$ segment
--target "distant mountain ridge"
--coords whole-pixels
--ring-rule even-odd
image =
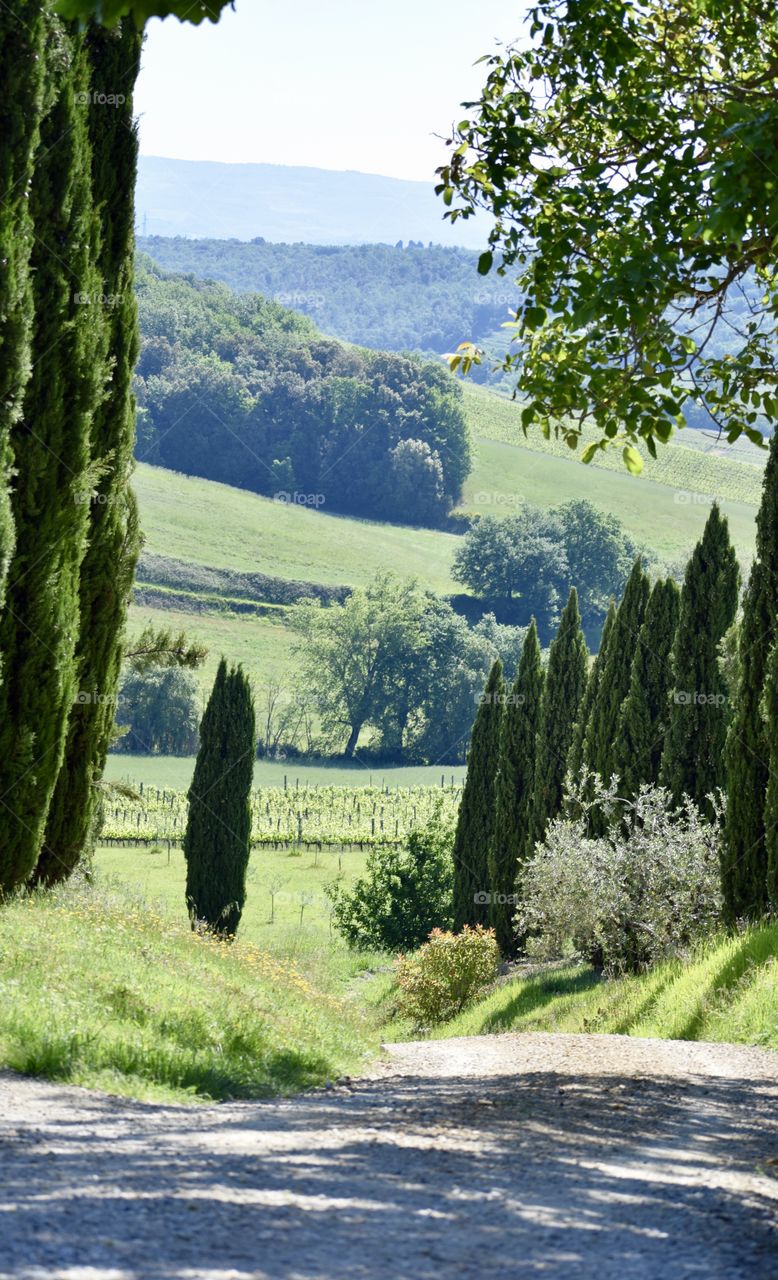
[[[212,161],[192,161],[141,155],[136,190],[137,227],[143,235],[249,240],[259,237],[278,242],[340,245],[371,243],[394,244],[400,240],[484,249],[490,224],[486,216],[452,224],[443,220],[444,207],[434,192],[434,182],[412,181],[359,172],[264,164],[231,164]]]

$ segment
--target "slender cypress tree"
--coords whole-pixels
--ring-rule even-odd
[[[490,921],[503,954],[510,954],[514,947],[513,903],[498,898],[510,898],[515,890],[518,863],[527,855],[531,825],[537,743],[544,679],[537,629],[533,618],[525,640],[516,679],[505,701],[500,734],[498,771],[495,786],[495,826],[489,861],[489,882],[492,898],[490,905]]]
[[[578,775],[584,762],[584,744],[586,730],[602,679],[602,673],[607,659],[609,643],[617,612],[615,603],[611,600],[603,628],[599,649],[591,668],[585,693],[574,729],[573,741],[568,761],[568,769],[574,776]]]
[[[686,793],[700,809],[712,811],[706,797],[726,783],[724,752],[729,711],[727,691],[719,660],[719,645],[736,616],[739,588],[739,567],[729,536],[728,521],[714,503],[703,534],[689,561],[681,594],[679,622],[672,657],[673,690],[670,700],[669,721],[659,776],[677,805]]]
[[[768,783],[771,743],[762,713],[762,703],[771,652],[776,638],[776,622],[778,618],[778,431],[772,436],[763,485],[762,500],[757,519],[756,555],[745,596],[739,636],[740,680],[726,745],[727,785],[727,811],[725,850],[721,864],[726,913],[730,921],[760,917],[768,907],[767,878],[767,851],[765,839],[765,803]]]
[[[102,345],[93,355],[103,366],[104,390],[92,419],[91,460],[94,472],[94,491],[84,494],[89,518],[88,548],[81,567],[79,641],[76,655],[80,688],[91,696],[72,707],[65,754],[50,808],[44,845],[35,874],[36,882],[51,883],[70,875],[87,846],[94,827],[99,795],[96,784],[103,772],[114,725],[115,701],[120,675],[123,632],[139,544],[137,515],[129,481],[132,466],[135,414],[131,383],[138,352],[137,315],[133,284],[134,262],[134,191],[137,161],[137,138],[133,119],[132,92],[139,65],[141,38],[130,17],[113,31],[91,26],[87,39],[93,94],[124,98],[123,104],[90,110],[92,193],[100,230],[96,264],[101,279],[101,296],[91,301],[101,328]]]
[[[4,797],[0,865],[0,893],[26,881],[40,854],[50,801],[63,756],[69,713],[79,690],[74,655],[79,628],[79,580],[87,533],[87,507],[80,498],[89,485],[91,416],[99,390],[102,370],[93,358],[99,340],[92,315],[82,299],[101,290],[93,259],[94,218],[91,200],[88,124],[84,105],[89,93],[89,70],[83,33],[59,26],[58,43],[48,53],[56,62],[56,96],[41,128],[41,144],[30,192],[30,213],[36,233],[30,260],[33,282],[32,372],[25,391],[22,420],[15,426],[12,442],[17,475],[12,496],[17,545],[9,574],[6,607],[0,619],[0,650],[4,654],[5,676],[0,692],[0,796]]]
[[[203,924],[215,933],[230,937],[236,934],[246,896],[245,882],[250,850],[251,818],[250,797],[256,748],[255,717],[250,685],[240,667],[229,669],[222,658],[201,724],[199,749],[189,794],[189,811],[183,851],[187,862],[186,900],[193,928]]]
[[[474,723],[467,763],[467,773],[460,805],[453,848],[454,884],[454,927],[459,930],[465,925],[489,924],[489,852],[493,841],[495,818],[495,784],[499,759],[500,735],[504,697],[504,686],[501,663],[498,658],[492,666]]]
[[[773,914],[778,913],[778,641],[771,650],[768,662],[768,670],[763,703],[763,710],[767,736],[770,745],[769,764],[769,773],[764,812],[766,865],[766,896],[768,907]]]
[[[621,709],[630,687],[632,659],[636,648],[650,593],[649,581],[638,558],[633,567],[609,637],[608,648],[585,733],[583,751],[583,762],[607,783],[617,770],[616,744]]]
[[[635,796],[643,784],[657,783],[669,716],[669,700],[672,683],[671,655],[678,623],[680,604],[680,591],[672,579],[656,582],[651,592],[633,659],[629,691],[621,709],[616,749],[616,768],[621,780],[620,794],[629,800]]]
[[[0,610],[4,602],[7,576],[14,547],[14,529],[10,490],[13,461],[11,434],[21,415],[23,396],[31,366],[30,348],[33,313],[32,284],[29,266],[33,237],[29,194],[44,102],[45,40],[48,23],[45,7],[37,0],[17,0],[17,4],[0,6],[0,83],[3,87],[0,99],[0,318]]]
[[[533,803],[533,842],[542,839],[549,821],[557,815],[562,803],[568,760],[573,740],[575,724],[579,717],[588,679],[589,657],[582,629],[576,591],[573,587],[562,615],[556,637],[551,643],[542,701],[535,764],[535,781]]]

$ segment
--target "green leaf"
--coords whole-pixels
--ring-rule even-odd
[[[587,446],[583,452],[581,460],[585,464],[590,464],[600,447],[599,441],[595,441]]]
[[[480,256],[478,262],[478,273],[483,276],[487,275],[491,269],[493,264],[493,253],[490,251],[485,251]]]
[[[623,459],[628,471],[633,475],[640,475],[644,468],[644,462],[639,452],[631,445],[627,445],[623,450]]]

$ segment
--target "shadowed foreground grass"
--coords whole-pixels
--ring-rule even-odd
[[[377,1035],[367,1014],[351,999],[343,999],[313,983],[288,960],[279,960],[250,942],[226,943],[192,934],[188,927],[122,889],[73,884],[58,890],[13,900],[0,910],[0,1066],[138,1098],[178,1101],[268,1096],[294,1092],[359,1069],[377,1049]]]
[[[689,959],[668,961],[643,975],[604,980],[588,966],[561,965],[527,978],[515,978],[501,983],[485,997],[433,1033],[436,1038],[494,1033],[502,1031],[592,1032],[678,1039],[756,1044],[778,1050],[778,925],[749,929],[736,936],[720,935],[696,950]]]

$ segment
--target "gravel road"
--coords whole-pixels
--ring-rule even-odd
[[[372,1076],[291,1100],[188,1108],[141,1104],[51,1083],[0,1074],[0,1276],[39,1280],[281,1280],[436,1280],[543,1276],[576,1280],[770,1280],[778,1274],[778,1054],[742,1047],[631,1039],[623,1036],[504,1035],[392,1046]]]

